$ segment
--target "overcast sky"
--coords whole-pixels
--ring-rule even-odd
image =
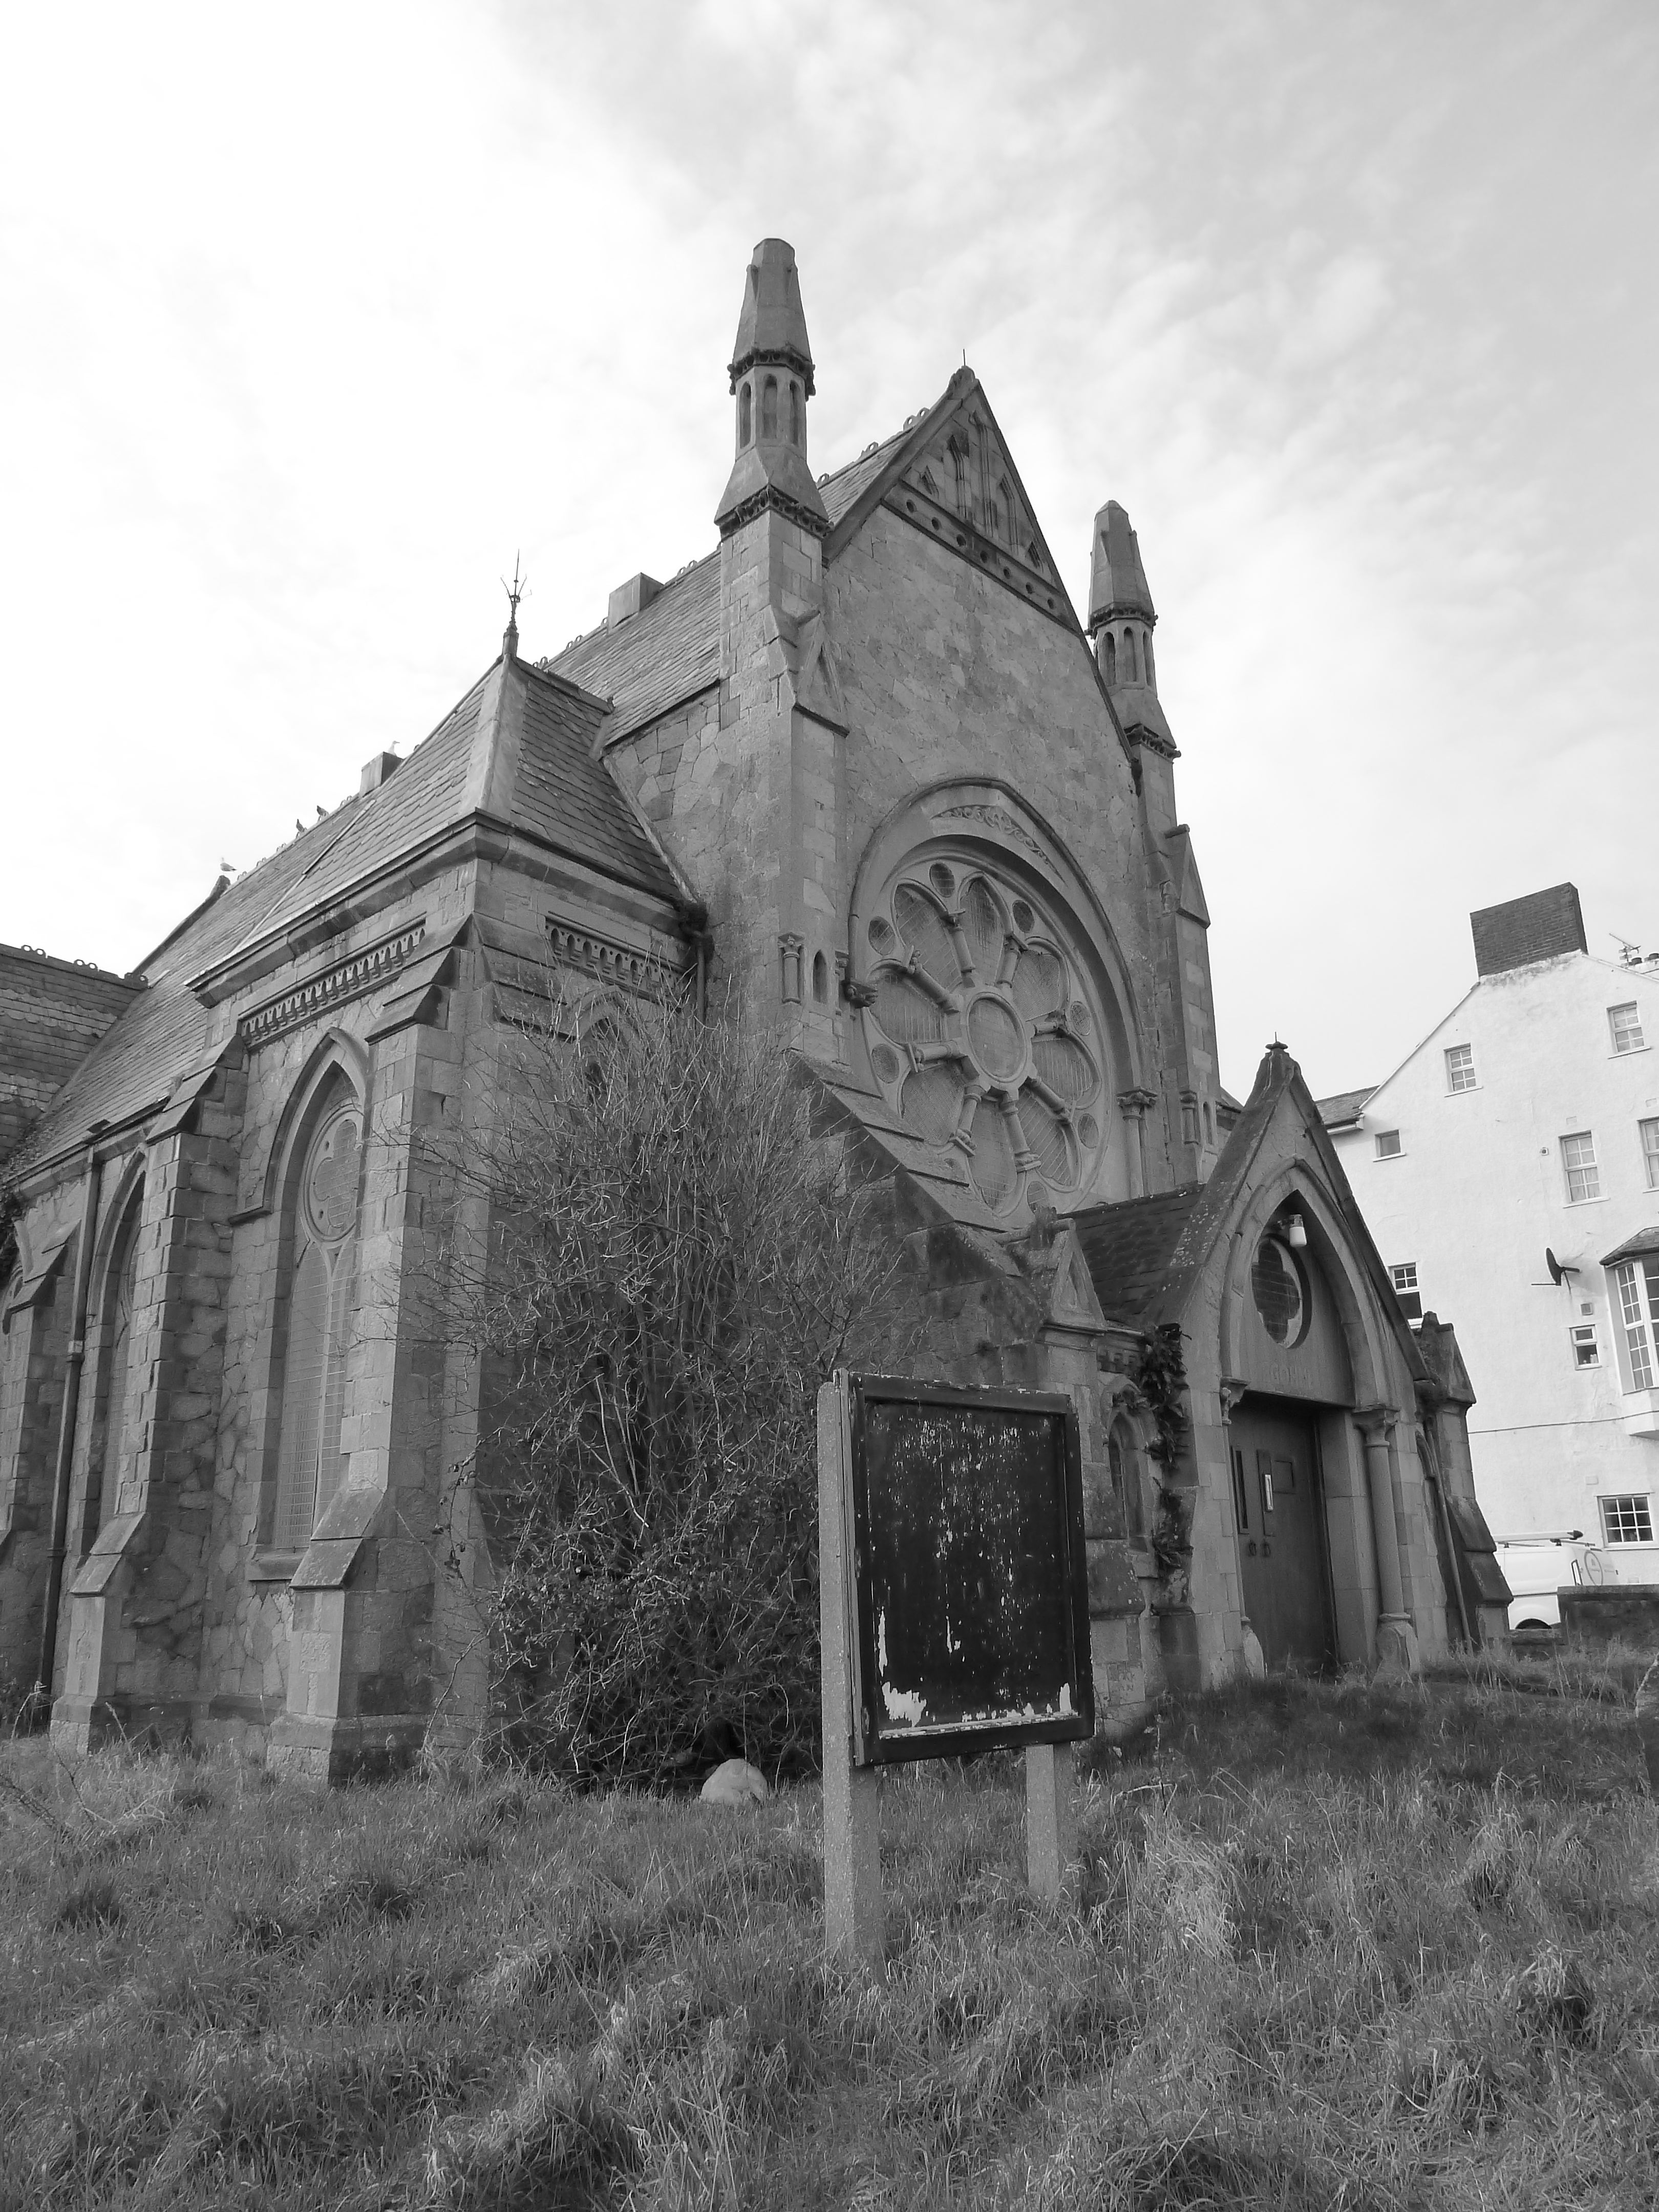
[[[1655,844],[1659,495],[1655,417],[1659,11],[1647,0],[1341,4],[799,4],[181,6],[0,7],[6,115],[0,141],[1,939],[125,969],[207,891],[222,859],[246,869],[352,788],[372,752],[417,742],[496,651],[515,550],[530,573],[524,647],[552,652],[601,618],[610,588],[641,567],[663,578],[708,548],[730,452],[727,361],[750,249],[765,234],[794,244],[818,374],[809,426],[814,470],[836,467],[938,393],[964,355],[981,376],[1081,611],[1092,511],[1111,495],[1130,510],[1158,610],[1158,667],[1211,913],[1224,1081],[1241,1094],[1276,1031],[1322,1092],[1382,1079],[1472,979],[1468,910],[1570,878],[1581,889],[1592,950],[1613,953],[1612,931],[1659,949]]]

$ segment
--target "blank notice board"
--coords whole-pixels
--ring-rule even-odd
[[[1076,1409],[1064,1395],[958,1389],[887,1378],[851,1377],[851,1461],[857,1618],[854,1735],[861,1764],[1018,1744],[1087,1738],[1094,1727]]]

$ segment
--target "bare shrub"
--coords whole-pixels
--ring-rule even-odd
[[[503,1130],[486,1169],[492,1229],[480,1329],[492,1402],[479,1486],[495,1565],[490,1639],[497,1710],[514,1753],[582,1780],[648,1783],[737,1748],[772,1771],[811,1763],[817,1726],[816,1389],[860,1343],[892,1346],[896,1259],[870,1232],[875,1194],[840,1146],[813,1134],[808,1082],[782,1045],[732,1020],[707,1021],[671,996],[642,1014],[593,1018],[568,1037],[524,1036],[509,1079]]]

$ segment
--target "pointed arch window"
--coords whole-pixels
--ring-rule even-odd
[[[775,377],[769,375],[764,381],[762,391],[761,417],[761,439],[775,441],[778,436],[778,384]]]
[[[1124,640],[1126,670],[1126,680],[1133,684],[1139,682],[1135,634],[1132,629],[1126,626]]]
[[[353,1093],[325,1110],[308,1144],[289,1199],[292,1212],[275,1505],[270,1540],[277,1550],[303,1549],[343,1479],[346,1457],[340,1446],[349,1306],[356,1242],[358,1172],[362,1136],[361,1109]]]
[[[804,446],[804,422],[801,389],[799,384],[792,380],[790,385],[789,422],[789,441],[799,449]]]
[[[750,443],[752,422],[751,386],[745,381],[739,391],[738,417],[738,442],[740,451]]]
[[[1148,632],[1142,636],[1142,655],[1145,669],[1145,681],[1150,687],[1155,684],[1155,678],[1152,635]]]
[[[1104,672],[1109,684],[1115,684],[1117,678],[1117,656],[1115,639],[1113,633],[1109,629],[1103,633],[1104,648]]]
[[[1133,1539],[1145,1534],[1145,1498],[1141,1447],[1133,1426],[1121,1416],[1114,1421],[1108,1435],[1108,1463],[1112,1486],[1122,1512],[1123,1533]]]
[[[22,1291],[21,1268],[13,1272],[0,1294],[0,1509],[11,1496],[20,1443],[23,1401],[27,1380],[29,1334],[27,1311],[21,1308],[13,1310]]]
[[[88,1479],[82,1548],[89,1549],[100,1529],[117,1510],[129,1431],[128,1397],[131,1370],[131,1354],[138,1251],[139,1199],[134,1198],[123,1223],[106,1281],[102,1317],[101,1443]]]

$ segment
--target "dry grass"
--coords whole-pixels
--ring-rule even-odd
[[[1659,1827],[1627,1711],[1613,1702],[1461,1680],[1416,1692],[1285,1683],[1198,1700],[1166,1720],[1155,1755],[1088,1785],[1080,1891],[1064,1910],[1038,1907],[1022,1886],[1021,1807],[1012,1760],[915,1770],[883,1784],[890,1972],[877,1988],[823,1965],[817,1792],[805,1788],[743,1814],[627,1796],[583,1801],[508,1780],[469,1790],[415,1781],[316,1797],[230,1766],[102,1755],[70,1783],[38,1742],[0,1750],[0,2207],[1638,2207],[1659,2198]]]

